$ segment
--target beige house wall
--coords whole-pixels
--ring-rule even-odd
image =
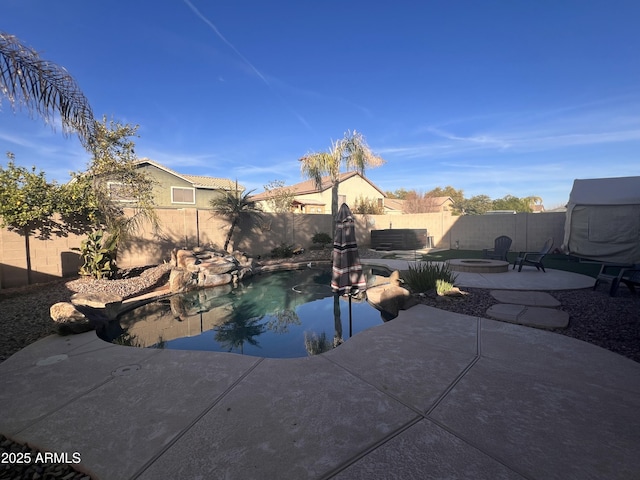
[[[548,237],[553,237],[556,246],[561,246],[564,234],[565,213],[464,216],[452,216],[447,212],[432,213],[391,216],[385,215],[355,215],[357,242],[364,247],[370,246],[370,230],[394,228],[426,229],[436,248],[480,249],[492,247],[495,237],[508,234],[513,240],[512,251],[537,251]],[[214,216],[210,210],[191,208],[166,208],[157,210],[162,229],[154,233],[148,224],[131,240],[120,248],[118,255],[119,266],[123,268],[156,264],[169,261],[172,248],[192,248],[197,246],[222,248],[229,228],[228,221]],[[326,233],[333,237],[331,230],[331,215],[267,214],[258,225],[241,223],[234,232],[230,248],[247,252],[254,256],[268,257],[273,248],[284,244],[309,248],[312,244],[311,239],[316,232]],[[84,236],[70,235],[66,237],[53,237],[48,240],[30,239],[33,279],[34,284],[76,274],[81,263],[79,249]],[[0,289],[27,285],[26,260],[24,236],[0,228]]]
[[[340,182],[338,189],[338,194],[345,197],[345,202],[352,208],[355,206],[356,202],[361,196],[366,199],[383,200],[383,196],[381,192],[360,176],[356,175]],[[324,208],[320,205],[310,205],[304,213],[313,214],[330,214],[331,210],[332,192],[331,188],[321,192],[317,192],[306,194],[298,194],[294,196],[302,202],[311,200],[320,204],[324,204]],[[268,202],[264,201],[259,202],[264,211],[271,212]],[[320,212],[316,211],[315,208],[319,208]]]

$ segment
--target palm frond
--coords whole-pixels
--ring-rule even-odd
[[[15,37],[0,31],[0,93],[7,98],[11,106],[15,109],[16,105],[25,105],[30,112],[37,112],[47,123],[51,123],[58,112],[62,122],[63,133],[67,134],[73,132],[77,133],[82,143],[86,147],[93,135],[95,124],[93,113],[88,101],[74,80],[64,68],[40,58],[36,51],[24,45]]]

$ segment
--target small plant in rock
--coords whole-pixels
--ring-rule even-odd
[[[81,255],[84,262],[79,271],[81,275],[91,276],[98,279],[108,278],[109,279],[113,277],[117,270],[116,258],[117,252],[117,237],[112,235],[105,239],[103,230],[99,230],[88,235],[86,239],[81,242]]]
[[[437,280],[436,281],[436,287],[435,287],[437,295],[442,296],[447,294],[447,293],[452,291],[454,287],[452,283],[446,281],[446,280],[439,279]]]
[[[450,270],[448,265],[443,263],[419,262],[409,266],[409,269],[404,279],[407,286],[415,293],[422,293],[437,289],[439,280],[441,283],[440,290],[444,289],[448,283],[452,288],[457,276],[457,275]]]
[[[294,246],[282,243],[277,247],[271,250],[271,258],[288,258],[293,256],[294,250]]]

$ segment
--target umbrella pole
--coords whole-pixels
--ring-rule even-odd
[[[349,337],[353,336],[352,335],[352,297],[350,293],[349,293],[348,297],[349,309]]]

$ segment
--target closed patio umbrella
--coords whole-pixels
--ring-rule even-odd
[[[334,293],[336,304],[340,295],[347,295],[349,300],[349,314],[350,336],[351,332],[352,318],[351,301],[353,295],[366,290],[366,279],[360,261],[355,235],[354,218],[348,206],[344,202],[338,212],[334,242],[331,287]],[[336,318],[336,325],[339,321],[339,306]],[[341,330],[336,329],[336,335],[341,336]],[[341,338],[335,338],[339,342]]]
[[[331,287],[336,294],[343,295],[351,295],[366,290],[366,281],[360,261],[355,235],[355,231],[354,218],[347,204],[343,203],[339,210],[336,222],[336,230],[334,238],[334,243]]]

